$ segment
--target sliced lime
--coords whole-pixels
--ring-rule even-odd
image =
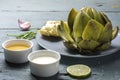
[[[72,76],[75,77],[84,78],[88,77],[91,73],[91,68],[85,65],[81,64],[75,64],[77,65],[72,65],[67,67],[67,73]]]

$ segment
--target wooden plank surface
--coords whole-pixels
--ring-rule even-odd
[[[20,80],[77,80],[74,78],[72,78],[68,75],[66,75],[66,69],[69,65],[76,64],[83,64],[87,65],[92,68],[92,73],[90,77],[86,79],[85,80],[97,80],[95,79],[100,80],[119,80],[120,78],[120,64],[119,66],[120,62],[120,53],[114,54],[100,58],[93,58],[89,59],[88,57],[88,59],[80,58],[75,58],[62,56],[62,58],[60,62],[59,71],[60,72],[56,75],[52,77],[45,78],[37,77],[31,74],[30,72],[29,63],[21,64],[12,64],[5,61],[3,50],[1,46],[0,47],[0,53],[1,51],[0,56],[0,80],[17,80],[15,79]],[[6,35],[9,34],[18,34],[22,33],[21,31],[17,30],[0,30],[0,34],[3,34],[0,37],[0,46],[5,40],[12,39],[15,37],[10,37]],[[37,44],[36,40],[32,40],[32,41],[34,44],[33,50],[35,51],[36,50],[43,49]],[[85,79],[82,79],[80,80],[84,80]]]
[[[113,26],[118,25],[120,28],[120,0],[86,0],[86,3],[85,0],[0,0],[0,45],[6,40],[13,38],[15,37],[10,37],[6,35],[9,34],[18,34],[22,33],[19,29],[17,21],[19,19],[25,20],[30,22],[32,26],[31,25],[31,30],[33,30],[38,29],[44,25],[46,21],[51,20],[67,20],[67,16],[71,8],[75,8],[78,10],[85,6],[89,6],[105,12],[113,23]],[[17,66],[19,65],[12,64],[5,61],[3,50],[1,45],[0,47],[0,80],[77,80],[67,75],[66,74],[66,70],[67,66],[74,64],[84,64],[90,66],[92,70],[92,74],[89,78],[80,80],[120,80],[120,58],[120,53],[115,54],[108,56],[100,58],[90,59],[85,59],[73,58],[62,56],[62,58],[60,64],[59,73],[56,75],[52,77],[47,78],[43,78],[34,76],[30,73],[29,64],[29,63],[24,64]],[[35,50],[44,49],[38,45],[35,39],[31,41],[35,42],[34,43],[33,51],[34,50],[35,52]]]
[[[7,0],[1,0],[0,5],[1,3],[0,8],[3,11],[9,11],[7,12],[12,11],[10,12],[17,11],[23,11],[30,12],[28,11],[32,12],[31,11],[35,12],[44,11],[68,11],[73,7],[79,10],[81,8],[85,6],[88,6],[93,7],[97,9],[99,9],[103,11],[120,11],[120,0],[89,0],[91,1],[87,0],[68,0],[70,1],[66,0],[51,0],[53,1],[49,0],[11,0],[13,1]]]
[[[117,16],[120,16],[120,0],[115,0],[117,1],[111,0],[93,0],[84,2],[86,1],[84,0],[78,0],[72,1],[74,0],[69,0],[69,3],[68,0],[53,0],[55,1],[45,0],[14,0],[10,1],[6,0],[1,0],[0,5],[0,28],[18,28],[17,20],[20,19],[22,19],[26,21],[30,21],[31,22],[32,28],[38,28],[44,25],[47,20],[67,20],[67,16],[71,8],[76,8],[78,10],[85,6],[85,5],[88,6],[93,7],[101,11],[104,11],[112,21],[113,25],[117,25],[120,26],[119,22],[120,20],[120,18]]]
[[[0,56],[0,80],[17,80],[15,79],[20,80],[76,80],[76,79],[71,77],[68,75],[66,75],[66,69],[69,65],[78,64],[83,64],[87,65],[92,68],[92,73],[90,77],[86,79],[85,80],[97,80],[95,79],[100,80],[119,80],[120,78],[120,64],[119,66],[120,60],[120,53],[114,54],[100,58],[90,58],[86,59],[82,58],[75,58],[62,56],[62,58],[60,62],[59,71],[60,72],[56,75],[52,77],[45,78],[37,77],[31,74],[30,72],[29,63],[21,64],[12,64],[5,61],[4,55],[2,47],[0,47],[0,53],[1,51]],[[9,34],[18,34],[23,33],[18,30],[0,30],[0,34],[4,34],[0,36],[0,46],[5,40],[12,39],[15,37],[10,37],[6,35]],[[34,44],[33,50],[35,51],[36,50],[43,49],[37,44],[36,40],[32,40],[32,41]],[[82,79],[80,80],[84,80],[85,79]]]
[[[24,20],[25,21],[29,21],[31,24],[31,28],[39,28],[43,26],[44,24],[45,26],[45,22],[49,20],[67,20],[67,17],[69,12],[3,12],[1,13],[0,14],[0,29],[5,28],[12,28],[10,29],[15,28],[19,28],[18,25],[17,20],[20,19]],[[120,13],[109,13],[105,12],[108,16],[112,22],[114,27],[116,25],[120,26]]]
[[[56,75],[52,77],[45,78],[37,77],[31,74],[29,66],[29,63],[21,64],[12,64],[5,61],[4,55],[2,47],[0,47],[0,53],[1,51],[0,56],[0,80],[17,80],[15,79],[20,80],[76,80],[76,78],[73,78],[68,75],[66,75],[66,69],[69,65],[76,64],[83,64],[87,65],[92,69],[92,73],[90,77],[84,80],[119,80],[120,78],[120,64],[119,66],[120,62],[120,53],[114,54],[100,58],[90,58],[86,59],[82,58],[75,58],[62,56],[62,58],[60,62],[59,71],[60,72]],[[14,38],[15,37],[10,37],[6,35],[9,34],[18,34],[23,33],[18,30],[0,30],[0,34],[4,34],[0,36],[0,46],[5,40]],[[36,40],[32,40],[32,41],[34,44],[33,50],[37,50],[42,49],[37,43]],[[85,79],[80,79],[83,80]]]

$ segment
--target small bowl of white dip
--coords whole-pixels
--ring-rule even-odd
[[[59,68],[59,62],[61,58],[60,54],[58,52],[51,50],[37,50],[39,51],[34,51],[32,52],[28,55],[28,59],[30,63],[30,69],[32,74],[40,77],[49,77],[55,75],[57,72],[58,74]]]

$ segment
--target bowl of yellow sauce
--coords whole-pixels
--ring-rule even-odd
[[[4,52],[5,60],[12,63],[24,63],[28,61],[27,57],[30,52],[32,52],[33,44],[31,41],[24,39],[10,39],[12,40],[8,40],[4,42],[3,42],[2,46],[4,50]]]
[[[12,44],[14,45],[10,45],[6,46],[7,51],[8,50],[17,51],[25,50],[30,48],[30,45],[20,44]]]

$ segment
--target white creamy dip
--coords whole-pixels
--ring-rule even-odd
[[[49,64],[54,62],[58,60],[52,57],[39,57],[37,58],[32,60],[32,62],[39,64]]]

